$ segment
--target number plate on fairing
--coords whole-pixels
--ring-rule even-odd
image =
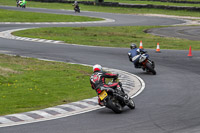
[[[105,90],[103,91],[99,94],[99,98],[102,100],[106,98],[108,94],[107,93]]]

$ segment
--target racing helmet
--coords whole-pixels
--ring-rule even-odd
[[[130,49],[134,49],[137,48],[137,45],[133,43],[130,45]]]
[[[102,71],[102,66],[98,64],[95,64],[93,67],[93,72],[100,71]]]

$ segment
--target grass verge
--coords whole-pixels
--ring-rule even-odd
[[[200,50],[200,41],[192,41],[185,39],[172,38],[155,36],[153,35],[144,33],[144,31],[148,29],[155,28],[164,27],[162,26],[120,26],[118,27],[64,27],[44,28],[32,29],[14,32],[13,34],[17,36],[21,36],[26,37],[35,38],[50,39],[63,41],[67,43],[77,44],[88,45],[96,46],[117,47],[129,47],[131,42],[134,42],[138,44],[141,39],[145,48],[156,49],[156,45],[159,41],[161,49],[168,49],[187,50],[189,46],[192,46],[193,50]]]
[[[80,4],[80,6],[81,10],[88,11],[106,12],[112,13],[116,13],[133,14],[150,14],[148,13],[155,14],[163,14],[170,15],[185,16],[189,16],[200,17],[200,13],[198,11],[194,11],[176,10],[171,10],[159,9],[155,9],[137,8],[131,8],[113,7],[96,6],[92,5],[84,5]],[[27,8],[32,7],[42,8],[55,9],[62,9],[73,10],[73,8],[72,4],[54,3],[48,3],[38,2],[28,1],[27,4]],[[16,6],[16,5],[15,1],[11,0],[0,0],[0,5],[3,5]]]
[[[23,112],[40,109],[61,104],[72,102],[96,96],[95,91],[91,89],[89,82],[89,77],[93,70],[89,67],[78,65],[58,62],[42,61],[36,59],[28,58],[24,58],[4,55],[0,55],[0,115],[4,115],[9,114]]]
[[[12,11],[8,10],[0,9],[0,22],[76,22],[91,21],[95,21],[104,20],[99,18],[85,17],[81,16],[65,15],[57,14],[39,13],[30,12],[16,11]]]
[[[200,5],[198,4],[183,3],[173,3],[169,1],[170,2],[162,2],[161,0],[159,1],[155,1],[151,0],[153,1],[147,0],[103,0],[106,2],[117,2],[121,3],[136,4],[145,4],[158,5],[173,6],[183,6],[196,7],[200,7]],[[87,0],[80,0],[83,1],[89,1]],[[199,0],[198,2],[200,2]]]

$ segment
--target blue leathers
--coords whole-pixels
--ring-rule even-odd
[[[143,49],[135,48],[133,49],[132,49],[128,52],[128,56],[130,61],[134,63],[132,64],[134,64],[136,68],[140,67],[139,63],[139,59],[141,56],[140,52],[141,53],[145,53],[145,51]]]

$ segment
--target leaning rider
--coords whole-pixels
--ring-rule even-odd
[[[142,49],[138,48],[137,49],[137,45],[133,43],[130,45],[130,49],[131,49],[128,53],[129,60],[131,63],[132,61],[135,66],[135,68],[141,68],[141,66],[139,62],[139,58],[141,57],[141,53],[145,53],[147,52]]]
[[[75,0],[73,5],[76,6],[78,6],[78,1]]]
[[[78,1],[75,0],[73,5],[75,9],[76,8],[79,8]]]
[[[114,74],[108,73],[103,71],[101,65],[97,64],[93,66],[93,73],[90,78],[90,82],[92,89],[95,89],[98,94],[101,93],[103,87],[104,88],[108,88],[117,89],[115,88],[120,87],[122,92],[125,94],[124,90],[123,90],[121,82],[117,82],[110,85],[106,84],[105,82],[105,78],[111,78],[116,79],[118,78],[118,74]],[[100,99],[98,99],[98,102],[100,106],[103,106],[103,102],[100,101]],[[126,98],[128,99],[128,95]]]
[[[22,0],[16,0],[17,4],[19,4],[19,6],[22,2]]]

